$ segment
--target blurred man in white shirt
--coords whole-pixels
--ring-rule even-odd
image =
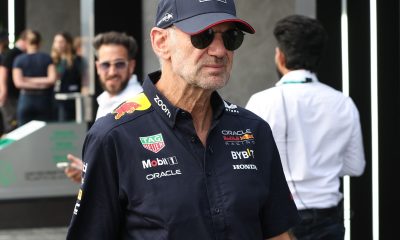
[[[134,96],[143,90],[134,72],[136,64],[135,57],[138,49],[136,41],[134,38],[123,33],[115,32],[106,32],[96,36],[93,45],[96,50],[96,55],[97,59],[96,64],[97,73],[99,77],[101,85],[104,90],[104,92],[98,96],[97,101],[99,105],[96,116],[96,120],[110,113],[124,101]],[[82,167],[83,168],[81,159],[69,153],[67,157],[71,163],[70,167],[65,169],[65,174],[72,180],[76,182],[81,182]]]
[[[254,94],[248,102],[246,108],[257,114],[269,123],[279,150],[286,178],[302,220],[301,224],[292,230],[298,240],[305,239],[343,239],[345,230],[343,222],[341,202],[342,196],[340,189],[340,177],[345,175],[358,176],[364,172],[365,162],[362,135],[358,110],[350,97],[346,97],[340,92],[318,81],[316,71],[325,46],[327,35],[322,25],[316,20],[304,16],[295,15],[279,20],[275,27],[274,32],[278,45],[275,50],[275,60],[278,72],[281,78],[275,87]]]

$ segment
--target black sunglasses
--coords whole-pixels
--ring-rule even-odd
[[[241,45],[243,41],[244,37],[244,33],[241,31],[237,29],[231,29],[224,32],[221,32],[224,45],[227,50],[232,51],[238,49]],[[212,42],[214,38],[216,32],[214,32],[211,28],[207,30],[198,34],[192,35],[191,38],[192,45],[196,48],[200,49],[204,49],[209,46]]]
[[[114,66],[116,70],[122,70],[124,69],[128,66],[128,62],[123,60],[118,60],[114,62],[105,61],[100,63],[99,62],[99,66],[102,71],[108,71],[109,69],[112,65]]]

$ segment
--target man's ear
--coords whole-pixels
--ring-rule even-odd
[[[134,59],[131,60],[130,59],[128,64],[130,65],[128,65],[130,73],[131,73],[131,75],[134,73],[136,65],[136,60]]]
[[[288,70],[286,67],[286,58],[284,54],[280,49],[281,48],[277,47],[275,49],[275,60],[276,66],[279,72],[284,75],[285,74],[289,71]]]
[[[286,61],[285,56],[282,51],[281,51],[279,47],[276,47],[275,50],[275,62],[277,65],[278,66],[286,66]]]
[[[151,30],[150,34],[151,42],[153,50],[157,56],[164,59],[168,59],[170,56],[169,50],[167,42],[168,36],[168,30],[155,27]]]

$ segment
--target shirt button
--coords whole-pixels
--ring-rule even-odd
[[[198,139],[197,136],[193,136],[191,139],[192,144],[193,143],[197,143]]]
[[[215,208],[214,211],[214,215],[216,215],[220,214],[221,210],[219,208]]]
[[[210,146],[207,148],[209,149],[209,153],[212,154],[214,153],[213,148],[214,147]]]
[[[212,173],[210,172],[206,172],[206,174],[208,177],[212,176]]]

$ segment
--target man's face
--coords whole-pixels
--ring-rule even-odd
[[[171,57],[172,71],[187,82],[190,85],[209,90],[216,90],[221,88],[226,85],[230,77],[230,73],[232,68],[233,55],[233,51],[228,51],[225,47],[222,38],[221,33],[233,28],[234,28],[234,24],[224,23],[212,27],[212,29],[215,33],[214,39],[209,46],[204,49],[198,49],[193,46],[189,35],[176,28],[170,30]]]
[[[135,60],[128,60],[128,52],[126,48],[122,45],[108,44],[110,45],[103,45],[99,48],[97,52],[98,56],[96,63],[97,72],[99,76],[101,85],[103,89],[113,96],[118,94],[126,87],[129,80],[134,71],[135,65]]]

